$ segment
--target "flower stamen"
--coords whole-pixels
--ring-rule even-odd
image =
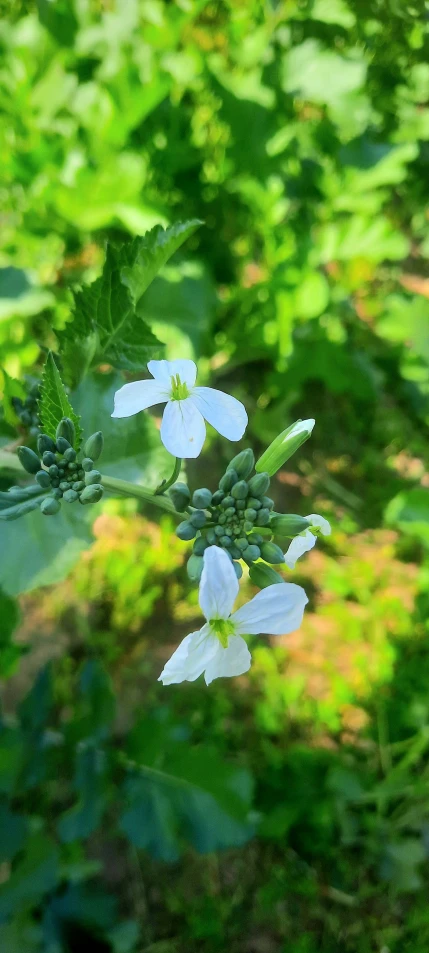
[[[234,623],[229,620],[226,620],[221,618],[218,618],[210,620],[209,624],[212,631],[218,638],[223,648],[227,648],[229,637],[234,634],[235,628]]]
[[[179,374],[178,373],[170,378],[172,387],[171,394],[171,400],[183,400],[189,397],[190,393],[188,387],[186,383],[181,381]]]

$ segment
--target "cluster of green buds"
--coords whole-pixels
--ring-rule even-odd
[[[28,395],[24,400],[19,397],[12,397],[11,402],[14,410],[21,423],[29,432],[31,436],[36,437],[40,432],[40,425],[38,411],[38,401],[40,397],[40,382],[34,382],[32,383],[28,382],[29,388]]]
[[[48,493],[41,501],[40,510],[45,516],[55,515],[61,509],[61,502],[87,504],[98,502],[103,495],[102,476],[99,470],[94,468],[94,464],[101,454],[103,447],[103,437],[101,430],[89,437],[85,444],[83,458],[79,459],[79,454],[73,447],[75,440],[75,428],[71,419],[64,416],[58,425],[55,440],[46,434],[40,434],[37,441],[38,453],[27,447],[23,446],[18,449],[18,455],[21,463],[25,470],[33,475],[37,484]]]
[[[284,563],[284,552],[273,540],[274,535],[293,537],[309,527],[309,522],[303,518],[295,515],[283,516],[273,513],[274,501],[267,495],[270,485],[270,475],[266,472],[258,472],[251,476],[255,463],[253,451],[248,449],[241,452],[231,460],[214,493],[206,488],[196,489],[192,496],[186,484],[177,483],[168,491],[177,511],[187,513],[187,519],[180,523],[176,530],[177,536],[183,540],[194,540],[193,552],[187,563],[188,575],[192,581],[198,581],[202,572],[204,551],[209,546],[216,545],[224,549],[232,561],[237,577],[241,577],[243,571],[240,561],[244,561],[251,569],[261,560],[269,565]]]

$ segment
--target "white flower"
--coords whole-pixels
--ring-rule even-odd
[[[291,569],[295,569],[295,564],[299,557],[313,548],[317,540],[318,533],[313,533],[310,529],[306,529],[303,533],[292,540],[284,557],[286,565]],[[305,517],[321,534],[325,536],[330,535],[331,529],[329,522],[321,516],[316,514],[311,514]]]
[[[202,628],[185,637],[165,666],[159,679],[164,685],[195,680],[204,672],[206,684],[210,684],[214,678],[241,675],[250,669],[251,656],[242,634],[255,635],[263,633],[271,635],[287,634],[298,628],[302,621],[304,608],[308,600],[304,590],[298,585],[285,583],[272,585],[262,590],[248,603],[232,613],[233,605],[239,590],[239,584],[232,564],[226,553],[218,547],[212,545],[204,552],[204,563],[199,590],[199,603],[207,622]]]
[[[212,388],[195,386],[197,371],[195,363],[191,360],[157,361],[148,361],[148,369],[154,379],[138,381],[126,384],[115,393],[113,418],[128,417],[159,403],[166,403],[161,426],[161,439],[169,453],[180,458],[194,458],[200,454],[206,435],[204,419],[223,436],[232,441],[237,441],[243,436],[248,420],[246,411],[241,402],[231,396]]]

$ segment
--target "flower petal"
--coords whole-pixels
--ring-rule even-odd
[[[192,400],[205,419],[223,436],[232,441],[237,441],[243,436],[248,422],[247,414],[243,404],[234,397],[212,388],[206,387],[195,387],[192,393]]]
[[[147,365],[149,371],[157,382],[167,385],[171,392],[171,378],[178,373],[182,383],[186,383],[189,388],[193,387],[195,383],[197,374],[197,368],[195,363],[191,360],[183,359],[185,360],[175,360],[171,361],[163,360],[150,360]]]
[[[317,514],[311,514],[305,517],[313,526],[319,528],[323,536],[331,535],[331,528],[330,523],[326,519],[321,516]]]
[[[199,630],[192,633],[184,638],[167,663],[158,679],[165,685],[177,683],[184,681],[194,681],[203,673],[217,651],[220,644],[218,639],[210,633],[210,627],[206,624]]]
[[[130,416],[158,403],[167,401],[169,397],[169,393],[165,386],[154,380],[142,380],[125,384],[114,394],[114,410],[111,416],[115,418],[121,418]]]
[[[207,620],[219,618],[228,619],[232,611],[233,605],[239,590],[239,585],[234,568],[227,554],[217,546],[209,546],[204,553],[204,564],[199,589],[199,604]]]
[[[215,678],[237,676],[243,674],[248,671],[251,665],[251,655],[244,639],[239,635],[230,636],[227,647],[223,648],[219,642],[218,650],[206,667],[205,674],[205,681],[208,686]]]
[[[231,621],[235,624],[237,634],[262,634],[275,635],[288,634],[301,626],[305,606],[308,601],[305,591],[299,586],[295,584],[284,583],[269,586],[260,591],[252,600],[232,614]]]
[[[302,534],[294,538],[289,545],[288,549],[284,555],[285,563],[290,569],[294,569],[297,560],[305,553],[311,550],[316,545],[317,537],[308,529]]]
[[[190,398],[181,401],[173,400],[168,402],[164,412],[161,427],[161,439],[169,453],[180,458],[196,458],[200,453],[205,439],[206,431],[204,419]]]

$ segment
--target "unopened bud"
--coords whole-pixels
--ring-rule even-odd
[[[196,536],[196,528],[187,520],[181,522],[178,526],[176,530],[176,534],[178,538],[184,541],[188,541],[194,539]]]
[[[306,519],[296,514],[272,515],[270,522],[270,527],[275,535],[292,538],[300,534],[310,527],[310,522]]]
[[[232,488],[238,481],[238,476],[235,470],[231,466],[226,472],[219,482],[219,489],[224,492],[228,493]]]
[[[57,445],[58,452],[63,455],[64,453],[70,449],[72,449],[71,446],[70,442],[65,438],[60,436],[61,437],[57,437],[56,445]]]
[[[259,547],[255,545],[248,545],[246,549],[242,552],[242,558],[249,564],[256,560],[260,558],[261,554]]]
[[[103,488],[101,484],[94,484],[86,487],[80,494],[79,499],[82,504],[89,504],[98,502],[101,498],[103,494]]]
[[[40,434],[37,441],[37,447],[40,455],[42,456],[45,451],[50,451],[55,454],[56,448],[56,444],[48,435],[44,434]]]
[[[100,484],[102,479],[102,475],[101,475],[100,471],[94,469],[85,473],[84,481],[86,486],[89,486],[93,484]]]
[[[259,562],[254,564],[250,567],[249,576],[252,583],[262,589],[272,585],[281,583],[284,584],[283,578],[274,570],[269,566],[263,563]]]
[[[88,457],[95,461],[99,458],[103,450],[104,440],[102,432],[98,431],[90,436],[87,440],[84,447],[84,451],[87,457]]]
[[[269,487],[270,483],[270,478],[268,472],[258,472],[249,482],[249,495],[252,497],[262,497],[266,492]]]
[[[315,420],[311,418],[304,420],[298,420],[275,438],[256,463],[255,468],[257,472],[265,471],[271,476],[275,474],[283,465],[310,436],[314,426]]]
[[[36,474],[40,469],[40,460],[34,451],[27,447],[22,446],[18,448],[18,456],[22,466],[29,474]]]
[[[211,505],[212,499],[212,494],[210,490],[206,488],[201,488],[196,490],[193,494],[192,499],[192,505],[199,509],[204,509]]]
[[[242,480],[248,478],[254,467],[254,454],[252,448],[247,449],[242,451],[233,458],[228,465],[227,472],[231,469],[235,470],[239,479]]]
[[[93,468],[93,462],[92,458],[87,457],[82,460],[82,464],[81,465],[84,471],[88,472],[92,470]]]
[[[261,551],[261,557],[268,563],[273,564],[284,563],[284,556],[282,551],[279,546],[278,546],[272,542],[263,542],[260,547]]]
[[[52,497],[48,497],[41,502],[40,507],[41,512],[45,515],[54,515],[60,511],[61,505],[58,499]]]
[[[203,510],[197,510],[191,515],[189,520],[193,526],[199,529],[203,527],[207,520],[206,515]]]
[[[188,487],[185,483],[178,482],[171,487],[168,492],[170,497],[177,512],[184,512],[190,501],[190,492]]]
[[[187,572],[189,579],[193,582],[199,582],[202,573],[204,562],[203,557],[198,555],[192,554],[187,562]]]
[[[67,440],[71,447],[74,445],[75,437],[75,428],[72,420],[67,417],[63,417],[59,423],[56,430],[56,439],[63,438]]]
[[[44,466],[49,467],[57,464],[57,459],[55,455],[52,451],[45,451],[43,454],[42,459]]]
[[[48,473],[44,470],[40,470],[36,473],[35,478],[36,482],[43,488],[47,488],[50,487],[51,483],[50,477]]]

